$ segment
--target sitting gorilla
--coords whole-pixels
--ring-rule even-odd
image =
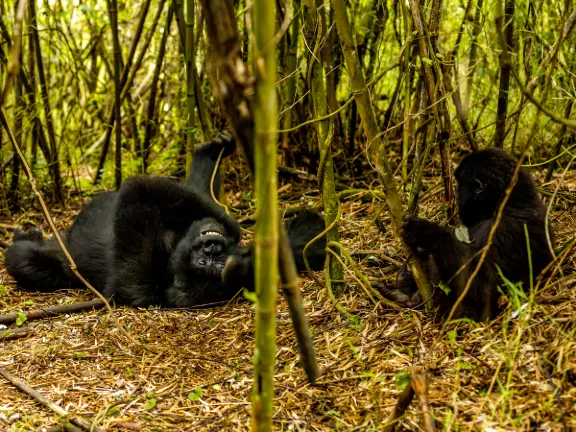
[[[472,153],[464,158],[455,172],[455,177],[458,183],[457,203],[461,222],[467,227],[470,243],[465,243],[458,240],[453,230],[416,217],[405,218],[401,233],[404,241],[422,260],[431,282],[436,287],[432,301],[442,317],[447,314],[465,287],[478,261],[482,249],[487,243],[489,233],[494,222],[496,213],[508,187],[518,161],[502,149],[492,148]],[[548,265],[553,258],[546,235],[546,208],[539,198],[536,186],[529,172],[522,168],[519,173],[517,181],[505,206],[491,245],[484,261],[455,317],[466,317],[478,320],[486,320],[495,317],[500,311],[498,303],[498,287],[504,285],[498,267],[506,279],[514,283],[521,282],[522,286],[529,289],[530,278],[529,255],[531,260],[534,278]],[[408,296],[407,305],[412,306],[420,302],[415,282],[407,265],[398,271],[396,286],[398,290]],[[451,289],[448,294],[438,287],[439,282],[445,282]],[[527,248],[525,227],[528,233],[530,252]],[[553,231],[549,226],[549,237],[553,242]]]
[[[252,255],[239,249],[240,229],[238,222],[230,216],[210,196],[211,178],[221,151],[224,157],[232,153],[236,146],[230,134],[224,132],[211,142],[200,145],[195,148],[190,177],[184,185],[167,178],[139,176],[126,180],[118,192],[105,192],[95,197],[83,208],[70,228],[63,233],[63,241],[74,260],[81,275],[108,298],[114,296],[117,302],[137,307],[153,305],[168,307],[190,307],[231,299],[242,287],[253,288]],[[70,269],[69,264],[55,239],[44,240],[42,233],[35,228],[25,232],[17,230],[14,235],[14,242],[7,250],[5,260],[8,272],[23,289],[52,292],[58,289],[83,286]],[[288,235],[297,263],[307,242],[324,230],[324,222],[321,216],[311,211],[305,211],[289,222]],[[319,270],[323,268],[325,255],[325,239],[321,238],[308,251],[312,269]],[[232,264],[231,277],[223,277],[223,270],[229,257]],[[218,171],[214,181],[214,196],[218,195],[220,187]],[[305,270],[300,264],[298,271]]]

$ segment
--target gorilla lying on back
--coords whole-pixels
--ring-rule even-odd
[[[190,177],[184,185],[167,178],[139,176],[126,180],[118,192],[106,192],[95,197],[83,208],[70,228],[63,233],[63,241],[78,267],[79,273],[108,298],[113,296],[117,302],[137,307],[153,305],[169,307],[187,307],[229,300],[243,287],[253,288],[252,255],[239,249],[240,228],[238,223],[213,201],[210,194],[210,183],[220,152],[224,149],[223,157],[230,155],[236,147],[232,137],[226,131],[210,142],[195,148]],[[82,285],[70,269],[64,254],[54,238],[45,241],[40,230],[32,229],[25,232],[17,230],[14,235],[14,243],[7,249],[5,261],[8,272],[23,289],[48,292]],[[304,245],[324,229],[324,222],[321,216],[311,211],[304,211],[288,223],[287,230],[297,264],[301,261]],[[312,269],[319,270],[323,268],[325,255],[325,239],[320,239],[309,249],[308,256]],[[227,278],[222,275],[228,258],[233,265]],[[214,195],[218,196],[220,186],[218,172],[214,182]],[[304,271],[303,265],[299,265],[297,270]]]
[[[513,176],[518,161],[502,149],[492,148],[472,153],[464,158],[455,172],[457,183],[457,202],[461,223],[467,227],[470,243],[465,243],[458,240],[453,230],[416,217],[405,218],[401,233],[405,242],[422,260],[432,284],[436,286],[432,301],[434,306],[438,306],[440,315],[446,315],[464,289],[470,276],[476,267],[481,250],[485,246],[498,209]],[[525,290],[530,289],[529,251],[534,280],[553,258],[546,235],[546,209],[538,195],[537,189],[529,172],[522,168],[519,173],[517,182],[503,210],[502,216],[483,264],[455,317],[467,317],[477,320],[485,320],[495,317],[500,311],[498,303],[498,287],[504,286],[498,267],[505,278],[514,283],[520,282]],[[398,273],[396,287],[412,298],[411,306],[415,301],[416,284],[409,269],[406,265]],[[452,289],[447,294],[437,286],[441,281]],[[527,248],[525,226],[528,233],[530,252]],[[550,238],[553,242],[553,232],[549,226]]]

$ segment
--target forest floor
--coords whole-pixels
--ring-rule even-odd
[[[573,251],[562,264],[562,271],[541,287],[535,302],[516,317],[510,311],[488,324],[462,322],[450,326],[447,334],[440,336],[440,326],[417,309],[400,311],[374,304],[348,271],[344,293],[337,301],[350,315],[338,313],[324,288],[308,277],[302,277],[301,286],[322,375],[316,384],[310,386],[300,365],[287,303],[279,296],[274,418],[276,430],[307,431],[382,431],[413,366],[426,369],[429,380],[429,401],[436,423],[446,430],[508,431],[513,430],[555,431],[576,429],[576,255]],[[182,431],[225,431],[250,430],[255,305],[244,300],[220,307],[194,310],[137,310],[125,307],[114,308],[115,319],[105,310],[70,314],[21,324],[34,330],[33,334],[19,339],[0,341],[0,365],[69,412],[94,419],[99,426],[111,430]],[[342,242],[352,254],[360,269],[368,276],[392,284],[398,263],[404,261],[390,227],[384,234],[374,223],[357,239],[384,203],[365,193],[347,197],[342,206]],[[42,430],[59,424],[60,417],[0,377],[0,431]],[[20,292],[2,267],[0,275],[4,289],[0,296],[0,314],[93,299],[88,291],[66,291],[50,294]],[[576,174],[564,181],[551,216],[560,246],[575,235]],[[286,208],[318,201],[317,185],[283,183],[280,194]],[[422,215],[437,220],[443,189],[434,181],[422,198]],[[47,228],[38,210],[2,220],[8,242],[13,228],[30,219]],[[422,412],[416,398],[400,422],[407,430],[422,430]],[[53,211],[60,227],[68,226],[76,211]],[[228,202],[238,208],[243,194],[229,193]],[[377,225],[389,227],[390,221],[385,208]],[[233,214],[240,220],[254,211],[246,208]],[[551,194],[557,185],[554,181],[542,188]],[[127,331],[121,333],[116,322]]]

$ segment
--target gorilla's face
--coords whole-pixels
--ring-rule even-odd
[[[215,276],[219,278],[225,265],[228,256],[235,252],[237,246],[221,225],[212,219],[204,219],[193,224],[184,238],[178,246],[179,252],[183,254],[180,264],[186,267],[186,271],[198,274]]]
[[[457,203],[461,220],[469,228],[480,221],[492,218],[509,184],[516,165],[516,160],[501,149],[491,148],[470,154],[464,158],[455,172],[455,177],[458,183],[457,194]]]

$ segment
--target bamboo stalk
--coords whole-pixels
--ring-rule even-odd
[[[244,152],[250,169],[254,171],[254,124],[252,114],[252,77],[242,60],[241,41],[232,4],[225,0],[202,0],[207,30],[211,43],[211,61],[208,65],[213,69],[208,74],[213,82],[213,89],[228,122]],[[288,303],[301,356],[301,362],[310,382],[314,382],[321,373],[315,355],[313,345],[298,286],[298,279],[291,248],[282,247],[279,257],[280,273],[283,284],[283,291]],[[283,229],[279,232],[281,245],[289,244],[285,233]]]
[[[378,155],[376,165],[379,174],[384,185],[386,200],[396,234],[399,234],[401,228],[403,215],[402,204],[398,192],[392,169],[381,140],[378,136],[378,129],[374,112],[372,106],[371,100],[361,68],[346,10],[344,0],[331,0],[335,15],[337,29],[339,34],[345,61],[357,106],[368,141],[368,145],[377,151]],[[432,287],[421,264],[414,254],[410,254],[405,246],[405,256],[410,256],[409,263],[423,299],[428,300],[432,295]]]
[[[495,16],[496,26],[505,27],[505,35],[506,47],[502,47],[509,53],[500,55],[500,71],[498,100],[496,118],[496,129],[494,141],[494,146],[502,148],[504,144],[507,113],[508,107],[511,66],[509,62],[505,61],[505,57],[509,57],[513,49],[513,18],[515,6],[515,0],[506,0],[506,6],[502,15],[502,8],[496,7],[495,12]]]
[[[195,101],[195,88],[194,41],[194,0],[187,0],[186,11],[186,44],[185,48],[187,83],[187,113],[186,136],[186,176],[189,177],[193,154],[193,149],[195,145],[196,128],[195,111],[196,106]]]
[[[7,74],[4,87],[2,93],[0,93],[0,107],[4,106],[9,93],[16,76],[20,68],[21,61],[22,33],[23,33],[22,24],[24,19],[26,2],[23,0],[19,0],[15,7],[15,18],[13,30],[14,39],[11,48],[7,68]]]
[[[0,332],[0,340],[7,340],[21,338],[34,334],[34,329],[29,327],[19,327],[21,328],[7,329]]]
[[[306,21],[308,30],[306,33],[309,37],[308,45],[314,47],[313,52],[309,57],[309,75],[311,79],[310,84],[315,118],[324,118],[327,113],[327,98],[325,78],[325,70],[322,63],[317,59],[323,57],[320,47],[321,41],[325,40],[326,32],[325,11],[320,0],[315,0],[314,2],[310,1],[306,11]],[[325,213],[325,226],[333,226],[326,234],[326,241],[339,242],[338,223],[333,223],[337,218],[339,203],[335,188],[335,184],[331,145],[333,137],[330,120],[323,120],[315,123],[316,132],[320,154],[320,163],[318,169],[318,179],[322,192],[322,197]],[[332,281],[344,279],[342,268],[337,260],[327,255],[327,271],[324,276],[331,279],[330,284],[337,296],[341,295],[344,284]]]
[[[31,29],[34,40],[34,44],[36,59],[36,63],[38,74],[38,79],[41,91],[41,97],[43,104],[49,143],[49,166],[52,178],[54,182],[54,194],[56,199],[62,203],[64,199],[62,189],[60,167],[58,152],[53,124],[52,113],[47,89],[47,85],[42,57],[40,41],[36,16],[36,9],[35,0],[29,1]],[[45,149],[48,150],[48,144]]]
[[[120,187],[122,182],[122,172],[121,119],[121,84],[120,80],[121,66],[122,61],[121,56],[121,51],[118,32],[118,22],[117,15],[118,13],[117,0],[107,0],[113,42],[114,62],[113,72],[114,86],[114,117],[116,126],[115,130],[115,184],[117,191]]]
[[[254,179],[258,218],[256,225],[254,242],[255,252],[255,281],[257,295],[256,312],[256,335],[254,357],[254,380],[252,404],[252,431],[270,431],[272,423],[274,390],[274,372],[276,348],[276,311],[278,280],[278,244],[279,238],[278,227],[279,219],[277,209],[277,163],[278,113],[275,83],[276,79],[276,53],[273,46],[269,46],[274,37],[276,29],[275,15],[276,11],[275,3],[268,0],[255,0],[252,7],[252,22],[259,24],[254,29],[253,45],[255,80],[254,107]]]
[[[132,66],[134,56],[141,36],[151,0],[147,0],[141,12],[141,16],[136,29],[134,38],[126,61],[126,65],[122,68],[122,75],[120,81],[122,90],[120,100],[122,104],[128,93],[136,73],[140,67],[141,63],[153,36],[166,0],[160,0],[152,26],[148,33],[140,53],[133,67]],[[113,108],[110,112],[105,125],[108,126],[105,135],[101,154],[94,181],[94,185],[97,185],[101,179],[115,121],[115,112]]]
[[[166,50],[167,39],[170,33],[171,24],[174,13],[173,3],[171,3],[167,12],[166,27],[163,33],[155,66],[150,92],[150,98],[148,106],[146,127],[143,145],[142,164],[144,172],[146,172],[148,165],[148,161],[151,145],[151,139],[155,136],[157,124],[156,99],[159,77]]]
[[[395,406],[384,428],[384,432],[393,432],[398,429],[396,427],[398,424],[399,419],[403,416],[414,398],[415,394],[412,383],[408,383],[408,384],[399,396]]]

